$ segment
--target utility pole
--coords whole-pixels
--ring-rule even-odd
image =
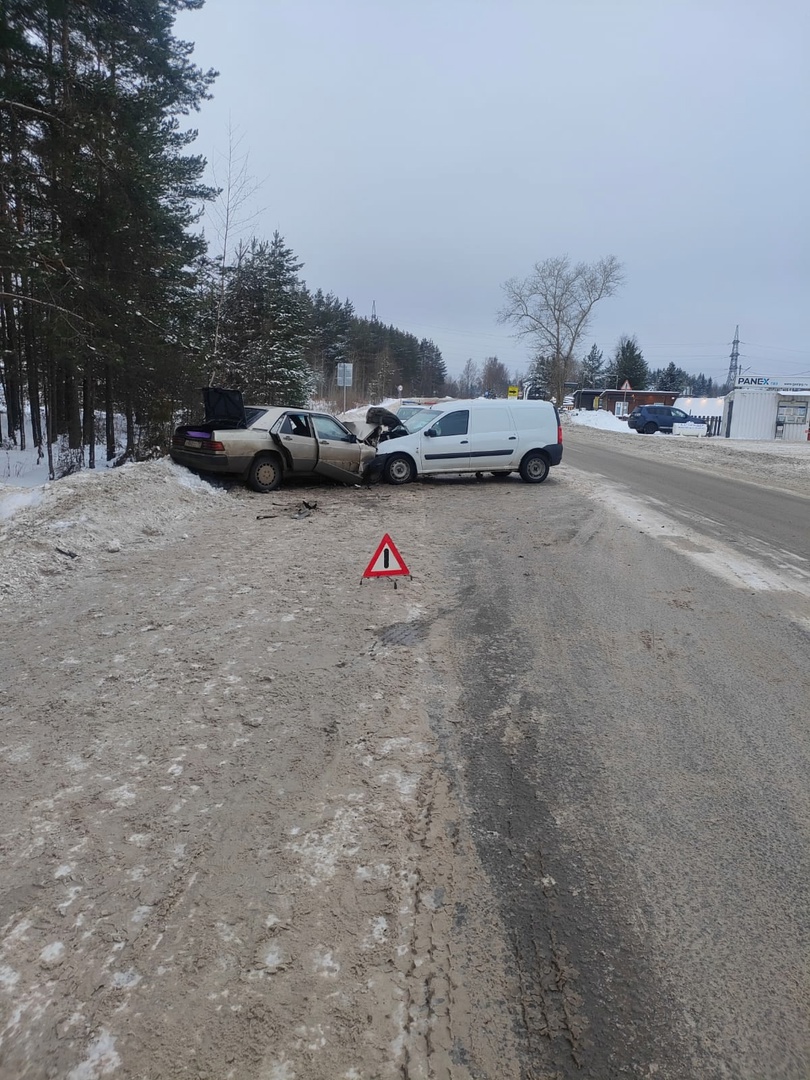
[[[732,344],[732,348],[727,379],[727,385],[730,391],[736,384],[739,371],[739,325],[735,330],[735,336]]]

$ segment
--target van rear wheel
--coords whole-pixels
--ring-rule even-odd
[[[521,477],[525,482],[532,483],[542,483],[547,478],[549,471],[549,463],[546,457],[540,452],[531,452],[524,457],[520,465],[520,473]]]

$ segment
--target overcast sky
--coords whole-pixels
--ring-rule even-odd
[[[620,295],[597,304],[589,339],[611,353],[620,334],[635,334],[652,368],[669,363],[724,379],[736,323],[740,325],[741,367],[768,374],[810,373],[810,2],[798,0],[206,0],[203,10],[182,15],[176,33],[196,43],[195,62],[220,71],[213,98],[193,120],[200,132],[195,148],[212,162],[227,149],[229,121],[240,132],[252,175],[264,182],[255,200],[257,234],[269,238],[277,228],[302,261],[307,285],[351,299],[358,314],[377,317],[438,344],[451,374],[458,374],[467,359],[498,355],[511,370],[526,368],[530,353],[495,321],[504,279],[526,276],[535,262],[564,253],[586,262],[612,253],[625,264],[627,282]]]

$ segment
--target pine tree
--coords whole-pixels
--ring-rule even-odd
[[[419,345],[420,379],[421,396],[441,395],[444,391],[447,375],[446,367],[442,358],[441,352],[433,342],[427,339],[422,339]]]
[[[199,181],[205,162],[184,152],[194,134],[180,132],[178,117],[199,106],[214,76],[190,64],[191,46],[172,36],[173,21],[178,11],[198,5],[195,0],[120,0],[105,4],[56,4],[48,0],[13,0],[0,8],[0,215],[4,343],[15,355],[18,376],[24,373],[33,416],[38,416],[41,393],[46,407],[50,439],[64,431],[71,447],[80,450],[82,439],[93,434],[92,413],[97,385],[108,409],[124,408],[128,415],[129,451],[134,450],[135,402],[145,423],[190,357],[183,338],[193,319],[194,281],[188,269],[197,259],[202,243],[190,233],[199,201],[211,194]],[[84,419],[77,415],[83,397]]]
[[[304,406],[310,400],[314,385],[313,375],[305,359],[309,338],[310,301],[304,284],[299,275],[302,265],[277,231],[270,243],[256,240],[238,247],[234,266],[230,270],[221,307],[219,362],[220,380],[265,404]]]
[[[607,378],[606,385],[620,387],[626,380],[633,389],[639,390],[647,388],[649,384],[649,370],[635,336],[624,335],[618,341],[612,361],[606,373]]]
[[[682,393],[687,385],[690,383],[690,376],[682,369],[675,366],[674,362],[670,362],[666,369],[662,371],[654,373],[651,377],[651,382],[654,388],[660,390],[665,391]]]
[[[601,387],[604,376],[604,366],[603,353],[594,342],[586,357],[582,360],[580,368],[580,381],[583,388],[596,388]]]
[[[349,353],[353,307],[349,301],[342,302],[332,293],[325,294],[319,288],[310,298],[307,340],[304,356],[315,380],[316,392],[323,397],[328,396],[334,387],[337,363],[350,362]]]

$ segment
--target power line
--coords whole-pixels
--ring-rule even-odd
[[[749,345],[756,348],[760,348],[770,350],[786,351],[799,353],[806,356],[808,352],[807,348],[801,349],[796,349],[792,347],[788,347],[772,345],[768,345],[748,342],[741,342],[741,344]]]

